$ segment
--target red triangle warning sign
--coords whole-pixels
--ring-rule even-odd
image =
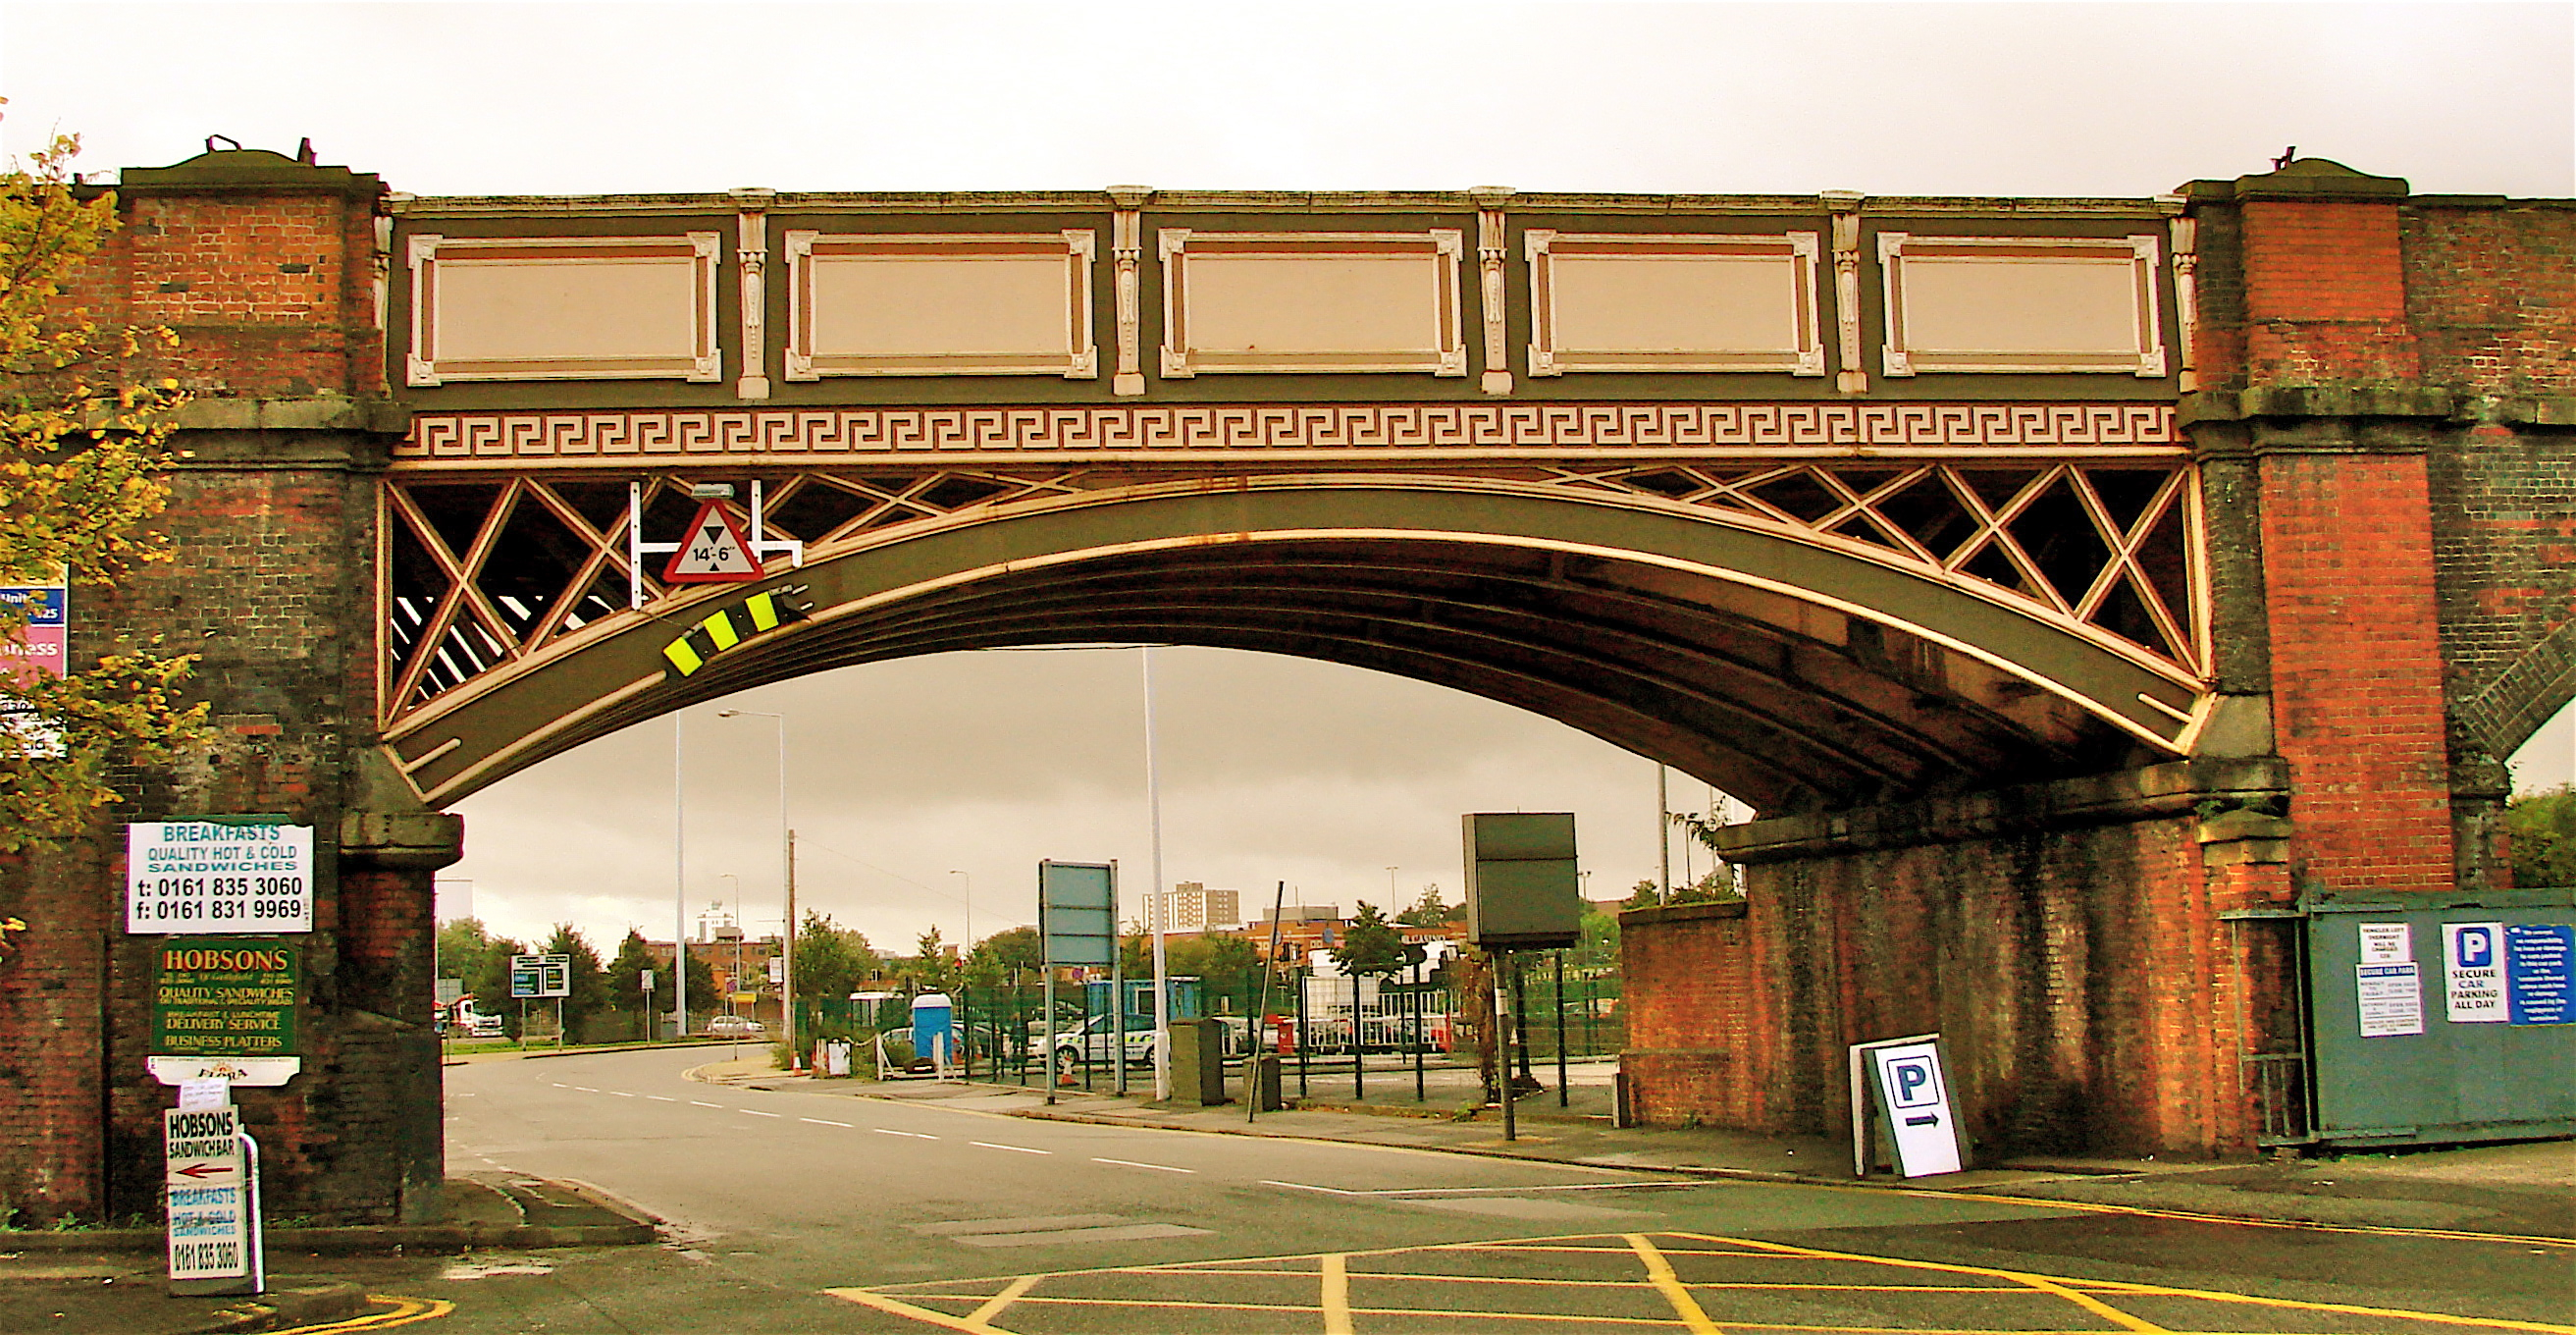
[[[679,547],[664,568],[662,578],[669,583],[710,582],[742,582],[760,579],[762,572],[746,533],[719,501],[707,501],[692,521]]]

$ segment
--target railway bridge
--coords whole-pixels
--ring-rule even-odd
[[[2340,903],[2515,903],[2498,835],[2506,756],[2576,693],[2567,549],[2576,380],[2568,202],[2429,195],[2319,159],[2129,200],[1190,191],[416,198],[351,170],[245,149],[120,174],[121,230],[76,294],[97,316],[178,330],[167,369],[189,388],[167,522],[181,557],[118,588],[74,590],[73,658],[151,633],[197,646],[221,741],[207,759],[144,777],[121,820],[274,813],[316,829],[320,875],[293,1080],[240,1093],[282,1210],[350,1222],[428,1217],[441,1175],[430,877],[462,848],[453,802],[555,753],[686,705],[800,674],[910,654],[1123,639],[1272,650],[1434,681],[1542,713],[1719,785],[1760,813],[1726,835],[1753,888],[1741,910],[1645,913],[1632,926],[1632,1084],[1641,1117],[1813,1132],[1844,1125],[1843,1044],[1940,1030],[1980,1149],[2236,1155],[2328,1125],[2307,960],[2314,923]],[[121,842],[111,837],[0,869],[0,909],[31,924],[0,971],[0,1201],[40,1216],[153,1209],[152,939],[123,932]],[[762,568],[750,583],[666,581],[662,556],[708,496],[725,495]]]

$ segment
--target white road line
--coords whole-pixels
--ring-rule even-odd
[[[618,1097],[637,1097],[634,1094],[621,1091],[607,1091]]]
[[[1045,1155],[1051,1154],[1051,1151],[1018,1146],[983,1142],[969,1142],[975,1146],[1030,1154]]]
[[[695,1100],[689,1101],[692,1105],[707,1108],[713,1108],[721,1110],[725,1106]]]
[[[563,1082],[551,1082],[555,1087],[562,1088],[572,1088]]]
[[[773,1118],[779,1118],[783,1115],[748,1109],[737,1109],[736,1111],[749,1115]]]
[[[886,1134],[904,1137],[931,1140],[939,1140],[940,1136],[882,1128],[872,1128],[877,1134]]]
[[[644,1096],[652,1101],[671,1102],[678,1102],[678,1100],[665,1096]]]
[[[1109,1158],[1093,1157],[1092,1162],[1187,1174],[1195,1174],[1196,1170],[1163,1165]]]
[[[852,1128],[853,1124],[823,1119],[801,1117],[797,1120],[808,1123],[846,1128]]]
[[[580,1092],[601,1092],[594,1088],[588,1087],[571,1086],[569,1087]]]
[[[1595,1190],[1638,1190],[1694,1187],[1708,1185],[1704,1182],[1659,1180],[1604,1183],[1439,1188],[1346,1189],[1274,1180],[1261,1180],[1262,1185],[1349,1197],[1399,1197],[1529,1193]]]

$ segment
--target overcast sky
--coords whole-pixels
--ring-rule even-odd
[[[1191,5],[118,5],[0,4],[0,148],[22,154],[55,128],[81,133],[88,170],[178,162],[215,134],[288,153],[308,135],[321,155],[418,194],[547,194],[779,189],[1422,188],[1992,195],[2154,195],[2188,179],[2257,173],[2287,145],[2436,192],[2576,195],[2576,11],[2567,5]],[[1457,814],[1469,810],[1574,810],[1595,897],[1654,873],[1654,766],[1543,719],[1434,687],[1275,657],[1185,649],[1158,653],[1167,875],[1260,893],[1284,878],[1312,903],[1380,902],[1459,884]],[[933,921],[957,937],[971,880],[977,935],[1029,919],[1037,859],[1120,859],[1130,893],[1147,884],[1139,657],[1131,650],[957,655],[820,674],[726,702],[788,715],[789,819],[803,836],[802,898],[898,948]],[[606,948],[632,923],[665,937],[673,925],[671,723],[664,719],[589,746],[467,800],[468,858],[444,875],[498,931],[530,937],[569,919]],[[741,885],[755,930],[775,930],[778,822],[772,723],[688,715],[687,896],[695,909]],[[2564,716],[2525,749],[2525,781],[2564,782],[2576,735]],[[1703,805],[1706,789],[1677,779],[1676,805]]]

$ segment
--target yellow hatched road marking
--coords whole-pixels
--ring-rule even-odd
[[[1040,1275],[1027,1275],[1015,1280],[1001,1291],[985,1301],[966,1318],[970,1325],[981,1326],[987,1323],[1038,1283],[1044,1277]]]
[[[448,1300],[414,1298],[380,1294],[368,1294],[368,1302],[392,1305],[392,1310],[365,1314],[335,1322],[281,1329],[273,1335],[333,1335],[337,1333],[381,1330],[444,1317],[453,1311],[455,1305]]]
[[[1326,1335],[1353,1335],[1346,1256],[1336,1253],[1323,1256],[1320,1263],[1320,1284],[1323,1321]]]
[[[1720,1328],[1707,1316],[1677,1277],[1672,1267],[1644,1233],[1622,1235],[1645,1265],[1653,1286],[1661,1291],[1690,1330],[1697,1335],[1721,1335]]]
[[[914,1305],[888,1295],[862,1288],[826,1288],[824,1293],[943,1328],[978,1335],[1015,1335],[1005,1329],[968,1318],[961,1318]],[[1041,1277],[1031,1276],[1032,1282]]]
[[[2076,1300],[2081,1297],[2066,1285],[2079,1284],[2094,1291],[2131,1296],[2175,1297],[2303,1311],[2387,1318],[2475,1328],[2533,1332],[2537,1335],[2576,1335],[2576,1326],[2343,1304],[2283,1299],[2109,1280],[2070,1280],[2007,1270],[1829,1251],[1746,1239],[1733,1239],[1694,1234],[1675,1234],[1702,1241],[1751,1246],[1788,1255],[2009,1279],[2023,1284],[2038,1281]],[[2140,1325],[2130,1329],[2162,1329]]]
[[[1945,1198],[2082,1212],[2160,1218],[2236,1226],[2368,1235],[2517,1244],[2563,1249],[2576,1248],[2576,1239],[2457,1230],[2361,1225],[2342,1225],[2308,1221],[2259,1219],[2168,1209],[1982,1193],[1938,1192]],[[1884,1191],[1888,1188],[1852,1187],[1816,1184],[1814,1189],[1832,1191]]]

